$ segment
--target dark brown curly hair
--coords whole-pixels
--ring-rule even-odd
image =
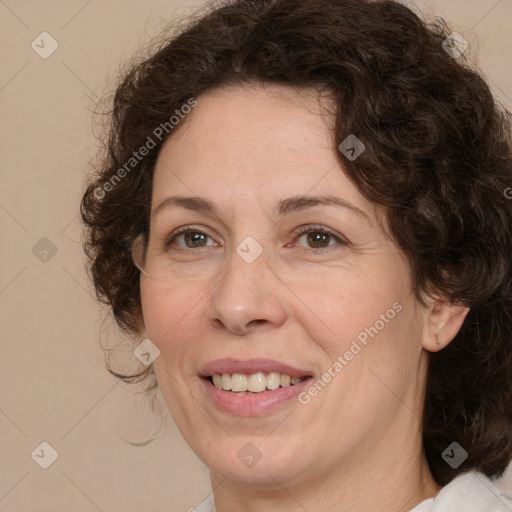
[[[347,173],[365,197],[389,208],[388,220],[394,240],[409,258],[414,294],[424,305],[423,292],[437,293],[449,301],[471,308],[458,334],[444,350],[431,354],[424,407],[423,442],[430,468],[436,481],[443,486],[463,470],[476,469],[491,477],[501,476],[512,457],[512,202],[506,191],[512,189],[511,113],[497,103],[484,79],[463,56],[455,58],[442,45],[451,32],[440,17],[428,22],[395,0],[232,0],[209,6],[176,34],[166,36],[150,54],[130,64],[115,92],[108,140],[95,174],[91,176],[81,203],[88,268],[99,300],[109,305],[121,331],[135,337],[143,333],[138,271],[130,258],[130,243],[139,233],[148,233],[153,168],[161,145],[179,128],[179,124],[160,140],[153,135],[155,146],[120,177],[119,172],[161,124],[190,100],[215,87],[234,84],[271,83],[328,91],[336,103],[336,144],[355,133],[367,148],[353,163],[338,153]],[[440,455],[455,440],[470,454],[458,469],[452,469]],[[125,380],[154,377],[149,367],[135,375],[113,374]]]

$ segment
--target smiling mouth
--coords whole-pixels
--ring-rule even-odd
[[[218,389],[238,395],[251,395],[268,393],[280,388],[292,387],[306,380],[311,378],[311,376],[306,376],[292,379],[289,375],[276,372],[259,372],[248,375],[240,373],[228,374],[230,373],[216,374],[205,378]]]

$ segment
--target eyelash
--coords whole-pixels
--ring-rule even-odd
[[[298,229],[293,235],[299,238],[309,232],[316,232],[329,235],[342,245],[348,245],[347,241],[341,238],[331,231],[321,226],[315,225],[309,225]],[[212,238],[209,234],[191,226],[185,226],[168,235],[164,243],[165,249],[168,250],[173,241],[180,235],[189,232],[200,233]],[[328,253],[335,249],[335,247],[328,247],[319,249],[309,248],[301,248],[305,251],[319,252]],[[190,250],[198,250],[191,248],[179,248],[177,249],[185,251]],[[205,249],[208,247],[201,247],[198,249]]]

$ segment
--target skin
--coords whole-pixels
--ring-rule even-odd
[[[421,413],[429,352],[443,349],[458,332],[468,310],[432,297],[425,308],[413,296],[407,260],[388,234],[384,210],[367,200],[346,176],[333,137],[332,103],[311,90],[299,90],[284,86],[222,87],[199,96],[197,105],[162,147],[155,170],[151,211],[170,195],[203,196],[218,205],[220,217],[174,206],[152,217],[148,258],[157,258],[157,244],[178,228],[189,225],[207,235],[198,242],[179,235],[170,247],[167,282],[142,276],[141,293],[147,335],[161,352],[154,365],[163,398],[184,439],[210,470],[217,511],[406,511],[439,491],[426,462],[421,443]],[[205,363],[218,358],[271,358],[312,372],[316,381],[368,326],[372,326],[396,302],[403,307],[327,385],[305,405],[295,400],[267,415],[243,417],[219,411],[208,397],[197,374]],[[280,217],[271,212],[278,200],[297,195],[335,195],[365,212],[367,218],[343,207],[322,205]],[[235,250],[248,235],[254,238],[264,250],[254,262],[248,264]],[[253,467],[247,468],[237,457],[238,450],[251,441],[263,455]],[[308,241],[308,233],[297,235],[297,228],[313,224],[312,237],[321,226],[335,235]]]

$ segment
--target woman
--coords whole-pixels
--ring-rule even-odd
[[[485,81],[464,63],[464,44],[442,24],[427,25],[408,8],[394,1],[328,0],[236,0],[204,13],[127,73],[116,92],[107,154],[82,199],[82,216],[88,231],[85,246],[99,299],[110,305],[120,327],[133,338],[133,350],[140,355],[142,339],[146,367],[137,376],[114,374],[123,379],[143,378],[158,388],[185,441],[210,470],[213,493],[196,510],[422,511],[509,511],[512,503],[493,486],[512,458],[512,229],[512,204],[505,191],[512,186],[512,150],[509,113],[497,105]]]

